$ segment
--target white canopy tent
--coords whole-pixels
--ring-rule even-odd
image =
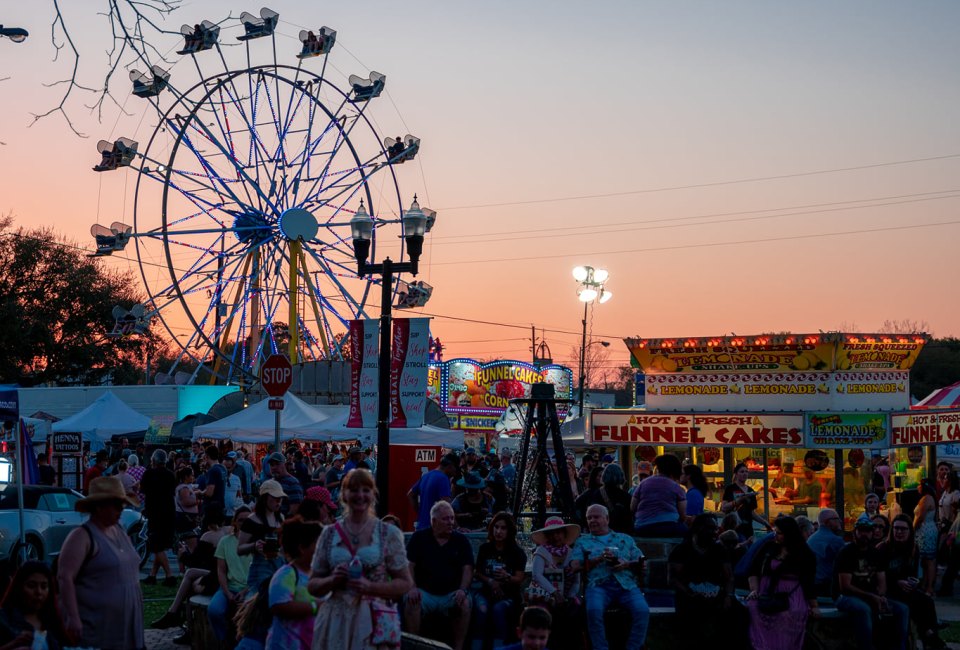
[[[289,394],[285,397],[286,404],[281,417],[281,441],[296,439],[308,441],[338,441],[359,440],[364,445],[374,445],[377,439],[376,427],[362,428],[348,428],[346,424],[349,414],[349,407],[344,405],[310,405]],[[272,443],[274,439],[274,411],[269,411],[266,399],[232,416],[194,428],[194,438],[225,439],[247,443]],[[435,445],[455,449],[463,447],[463,432],[425,425],[419,428],[390,428],[391,444],[406,445]]]
[[[91,449],[99,449],[114,436],[139,433],[148,430],[151,422],[150,418],[139,413],[130,407],[110,391],[107,391],[86,408],[76,414],[54,423],[51,428],[54,433],[81,433],[84,440],[91,442]]]
[[[251,443],[273,443],[275,434],[275,411],[269,410],[269,398],[251,405],[239,412],[211,423],[198,426],[193,428],[193,439],[229,439],[236,442]],[[280,440],[284,441],[296,438],[308,440],[329,440],[330,438],[317,436],[318,432],[330,415],[319,408],[306,403],[294,395],[289,393],[284,397],[285,408],[280,411]]]

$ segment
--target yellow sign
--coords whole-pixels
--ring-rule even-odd
[[[823,342],[818,335],[800,335],[785,337],[732,337],[681,339],[626,339],[634,362],[647,374],[678,373],[760,372],[822,371],[831,370],[833,358],[833,344]]]
[[[888,370],[893,369],[908,370],[913,366],[926,341],[926,337],[920,336],[846,335],[837,345],[837,370],[865,371]]]
[[[823,334],[797,334],[655,339],[625,338],[634,365],[649,375],[683,373],[711,374],[721,372],[763,373],[856,371],[869,372],[889,370],[906,370],[911,368],[927,339],[926,335],[847,334],[834,332]]]

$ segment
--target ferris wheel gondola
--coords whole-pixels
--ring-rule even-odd
[[[230,67],[220,44],[221,25],[206,20],[181,30],[185,41],[178,53],[193,60],[200,80],[185,89],[168,70],[152,65],[147,73],[131,72],[134,94],[149,104],[160,120],[143,147],[129,138],[102,143],[98,172],[128,166],[137,172],[132,234],[142,277],[149,295],[147,308],[184,350],[180,360],[190,359],[210,373],[211,381],[239,382],[254,376],[264,358],[280,352],[295,362],[339,357],[350,319],[366,317],[372,279],[358,277],[349,224],[362,202],[372,217],[374,246],[384,227],[399,236],[403,202],[395,166],[416,156],[420,140],[410,135],[398,140],[403,147],[392,152],[366,112],[370,101],[382,92],[385,76],[374,71],[365,78],[351,76],[345,91],[323,75],[337,32],[324,26],[312,40],[301,35],[301,54],[290,53],[294,66],[281,63],[276,56],[277,13],[264,7],[259,18],[246,12],[241,17],[247,66]],[[269,36],[273,60],[263,65],[251,65],[251,47]],[[305,61],[322,55],[322,72],[314,73],[304,67]],[[403,238],[385,239],[403,258]],[[103,241],[103,255],[116,250],[116,242]],[[201,62],[219,64],[220,68],[204,74]],[[176,363],[165,376],[177,373]]]

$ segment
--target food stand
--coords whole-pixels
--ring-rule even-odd
[[[633,361],[645,373],[645,408],[593,410],[588,417],[587,440],[598,446],[621,445],[631,449],[631,459],[648,460],[660,453],[674,453],[685,461],[701,464],[708,480],[707,508],[718,507],[723,487],[731,482],[733,466],[743,461],[749,469],[748,483],[758,492],[758,509],[768,517],[780,514],[805,514],[814,518],[821,508],[832,507],[842,513],[848,528],[862,511],[863,495],[872,488],[877,464],[889,478],[888,507],[900,499],[908,510],[909,493],[923,477],[934,475],[935,445],[960,440],[960,411],[910,411],[909,371],[927,339],[926,335],[900,335],[828,333],[823,334],[675,339],[626,339]]]

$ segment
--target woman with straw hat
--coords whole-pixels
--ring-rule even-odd
[[[554,632],[551,636],[551,647],[562,647],[566,643],[578,648],[582,639],[582,632],[577,631],[581,605],[578,595],[580,591],[580,575],[570,569],[568,561],[570,548],[579,536],[581,528],[575,524],[567,524],[558,516],[547,518],[542,528],[532,532],[530,538],[538,547],[534,550],[531,586],[528,593],[532,601],[543,601],[554,616]]]
[[[111,650],[136,650],[144,648],[143,601],[139,583],[139,557],[127,534],[118,523],[125,505],[139,506],[139,501],[127,493],[118,477],[100,477],[91,481],[87,497],[76,501],[76,511],[89,513],[89,520],[68,535],[60,551],[58,576],[66,633],[73,645]]]

